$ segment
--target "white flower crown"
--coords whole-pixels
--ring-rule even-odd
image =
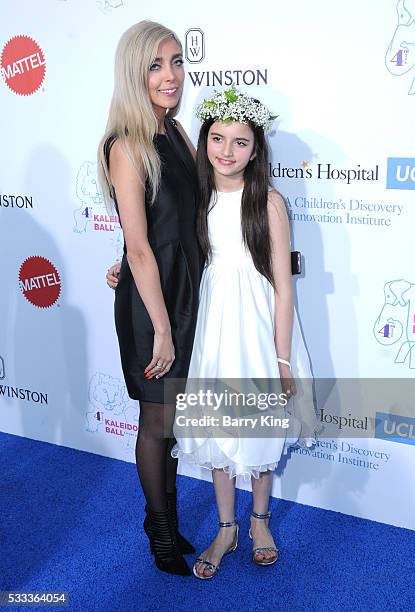
[[[259,101],[237,90],[233,87],[223,91],[215,91],[213,96],[209,99],[205,99],[196,109],[196,117],[203,122],[209,119],[214,119],[225,123],[234,121],[242,123],[246,123],[251,120],[256,126],[260,127],[265,131],[269,130],[273,122],[279,115],[272,115],[268,108]]]

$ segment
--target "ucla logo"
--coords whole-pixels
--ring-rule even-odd
[[[410,444],[415,444],[415,420],[414,418],[378,412],[376,413],[375,436],[377,438],[395,442]]]
[[[205,56],[205,39],[203,31],[199,28],[192,28],[187,30],[185,36],[185,56],[189,63],[201,63]]]
[[[415,158],[388,158],[387,163],[387,189],[396,189],[415,190]]]

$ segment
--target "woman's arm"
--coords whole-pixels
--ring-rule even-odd
[[[147,223],[145,207],[145,186],[144,169],[140,165],[140,177],[137,173],[118,139],[112,146],[110,154],[110,175],[112,184],[115,189],[121,222],[127,249],[127,260],[137,288],[152,322],[155,334],[153,358],[146,368],[144,372],[153,375],[158,372],[164,374],[169,370],[174,359],[174,349],[172,341],[170,323],[161,288],[159,272],[156,260],[147,238]],[[155,368],[158,361],[164,367],[160,370]]]
[[[275,287],[274,291],[275,299],[275,344],[278,357],[290,362],[292,337],[293,313],[293,297],[291,267],[291,251],[288,216],[282,196],[275,191],[270,191],[268,199],[268,214],[271,245],[271,256],[272,270]],[[288,365],[278,362],[279,369],[281,378],[292,379],[291,371]]]

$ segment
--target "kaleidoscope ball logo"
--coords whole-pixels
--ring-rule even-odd
[[[32,304],[40,308],[49,308],[57,302],[61,292],[61,280],[58,272],[55,266],[47,258],[40,256],[33,256],[26,259],[20,267],[19,276],[19,286],[25,298]]]
[[[0,65],[2,78],[10,89],[15,93],[19,95],[31,95],[39,89],[44,80],[46,69],[46,64],[43,52],[38,43],[29,36],[21,35],[12,38],[6,43],[1,54]]]

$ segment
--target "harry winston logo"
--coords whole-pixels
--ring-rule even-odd
[[[189,63],[201,63],[205,56],[205,39],[203,31],[199,28],[191,28],[185,32],[185,56]]]
[[[5,377],[5,368],[4,361],[2,356],[0,356],[0,380],[3,380]]]

